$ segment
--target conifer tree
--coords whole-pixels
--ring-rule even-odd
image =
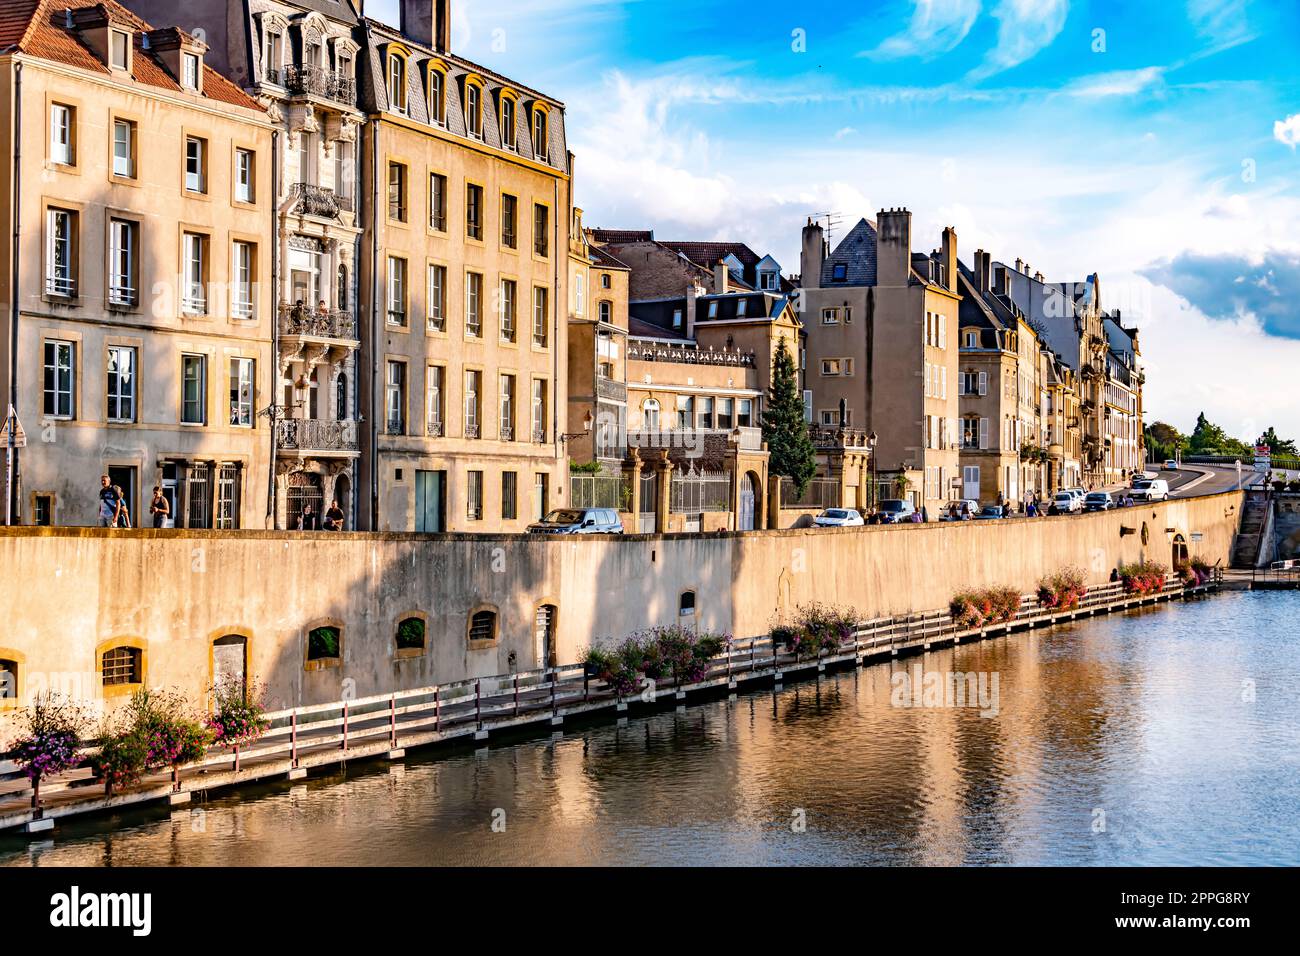
[[[762,433],[769,450],[769,471],[793,482],[799,496],[803,495],[816,471],[815,450],[805,418],[804,404],[798,388],[797,376],[794,362],[782,336],[774,360],[772,381],[762,423]]]

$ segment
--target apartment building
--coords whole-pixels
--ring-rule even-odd
[[[362,260],[363,341],[368,357],[360,412],[374,427],[362,471],[372,495],[369,526],[378,531],[518,531],[566,500],[567,320],[589,314],[588,264],[569,255],[570,174],[561,102],[455,55],[450,48],[450,3],[404,0],[399,30],[367,18],[360,26],[367,77],[361,88],[366,119],[361,168],[368,212]]]
[[[927,255],[912,253],[911,214],[905,209],[882,210],[874,223],[862,218],[831,251],[821,225],[810,221],[802,232],[800,315],[807,334],[807,378],[811,420],[820,426],[841,425],[875,433],[875,499],[904,495],[932,513],[947,500],[961,495],[958,314],[959,302],[956,232],[945,228],[939,249]]]
[[[174,27],[156,28],[113,0],[14,0],[0,19],[0,82],[10,121],[3,126],[4,154],[22,159],[4,164],[0,203],[4,216],[0,296],[6,303],[2,381],[28,439],[18,456],[13,502],[18,520],[27,524],[95,525],[101,473],[123,489],[134,525],[151,524],[147,514],[153,487],[163,489],[175,525],[192,528],[263,528],[269,512],[271,426],[263,410],[273,399],[271,252],[268,240],[274,207],[272,121],[258,103],[210,66],[206,44]]]
[[[337,499],[351,528],[356,526],[358,461],[362,445],[358,419],[357,373],[358,331],[356,281],[360,231],[357,154],[362,115],[357,107],[358,17],[352,1],[270,0],[233,6],[224,0],[192,0],[186,4],[183,21],[209,39],[208,61],[262,105],[276,127],[275,169],[262,185],[275,214],[261,224],[273,273],[275,384],[267,414],[274,423],[275,487],[271,513],[275,528],[296,528],[307,510],[318,516]],[[123,0],[145,18],[174,19],[180,15],[173,0]]]
[[[718,263],[724,264],[729,289],[781,293],[793,291],[793,284],[782,275],[780,263],[769,254],[760,256],[744,243],[732,241],[694,241],[656,240],[653,230],[622,230],[597,228],[592,230],[592,241],[626,264],[633,271],[628,294],[633,301],[678,296],[683,288],[696,284],[712,292],[725,291],[716,284]]]

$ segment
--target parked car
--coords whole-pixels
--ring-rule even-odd
[[[980,510],[979,502],[972,499],[955,499],[945,505],[938,520],[943,521],[952,521],[971,520]]]
[[[617,512],[611,509],[558,509],[547,514],[543,521],[531,524],[527,529],[528,533],[547,534],[621,534],[624,530]]]
[[[879,522],[885,524],[911,522],[916,520],[916,509],[909,500],[901,499],[886,499],[879,502],[878,513]]]
[[[1143,501],[1163,501],[1168,500],[1170,491],[1168,483],[1165,479],[1156,479],[1154,480],[1140,480],[1134,483],[1129,493],[1133,499]]]
[[[1115,501],[1109,492],[1102,491],[1090,492],[1086,497],[1084,504],[1084,509],[1090,512],[1097,511],[1111,510],[1116,507]]]
[[[984,506],[974,518],[982,520],[993,519],[1002,519],[1010,516],[1010,505],[990,505]]]
[[[1178,462],[1173,459],[1164,460],[1163,466],[1164,470],[1171,471],[1178,469]]]
[[[1050,514],[1069,514],[1079,512],[1082,508],[1083,496],[1072,490],[1063,490],[1056,494],[1049,509]]]
[[[863,526],[865,523],[861,513],[854,509],[832,508],[824,511],[814,519],[814,525],[825,527],[848,527]]]

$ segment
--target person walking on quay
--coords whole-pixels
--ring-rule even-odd
[[[131,525],[129,510],[123,489],[119,486],[112,486],[117,498],[117,508],[113,526],[120,528],[129,529]]]
[[[108,475],[102,475],[99,496],[98,521],[100,527],[115,527],[119,508],[119,502],[116,489],[112,486]]]
[[[340,507],[337,499],[333,499],[330,508],[325,512],[323,526],[324,530],[333,532],[342,531],[344,528],[344,521],[345,517],[344,513]]]
[[[166,520],[169,516],[169,503],[167,499],[162,493],[161,488],[156,486],[153,490],[153,497],[149,509],[153,519],[153,525],[155,529],[161,529],[165,527]]]

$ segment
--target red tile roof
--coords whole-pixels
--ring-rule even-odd
[[[111,71],[80,38],[76,30],[67,26],[66,10],[101,6],[114,22],[131,27],[134,37],[134,54],[132,58],[132,76],[137,83],[173,92],[183,92],[179,82],[151,52],[143,47],[143,35],[153,27],[113,0],[0,0],[0,50],[15,49],[31,56],[106,75]],[[262,107],[251,97],[229,80],[208,66],[204,67],[203,98],[235,106],[262,111]]]

